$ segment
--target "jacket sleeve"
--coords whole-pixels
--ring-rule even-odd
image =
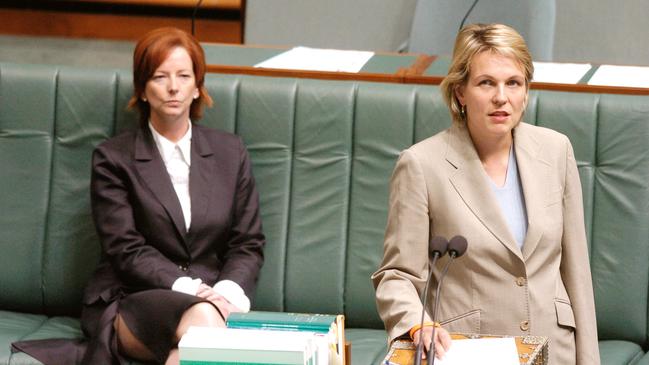
[[[388,216],[384,242],[384,256],[379,268],[371,277],[376,290],[376,301],[379,313],[385,325],[390,341],[407,333],[412,327],[420,322],[422,306],[420,299],[428,273],[428,256],[427,251],[430,221],[428,211],[428,195],[422,169],[419,163],[410,151],[406,150],[401,154],[391,178]],[[427,313],[424,320],[431,321]]]
[[[233,208],[231,232],[224,255],[224,265],[217,280],[231,280],[239,284],[247,296],[251,299],[255,288],[259,271],[263,263],[263,248],[265,244],[265,237],[262,231],[262,226],[259,208],[259,198],[252,172],[249,156],[244,144],[239,139],[239,170]]]
[[[584,218],[581,185],[573,150],[570,142],[566,140],[567,146],[566,151],[566,169],[565,186],[563,200],[563,216],[562,257],[560,267],[562,278],[569,296],[575,318],[576,327],[575,331],[577,364],[582,365],[600,364],[593,289],[589,261],[589,256],[586,236],[584,226]]]

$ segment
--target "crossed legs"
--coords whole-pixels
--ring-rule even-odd
[[[207,302],[201,302],[193,305],[185,311],[177,327],[175,335],[174,342],[177,343],[190,326],[224,327],[225,323],[223,318],[217,309],[211,304]],[[130,330],[120,314],[118,314],[113,324],[117,337],[119,349],[121,353],[131,358],[142,361],[151,361],[155,360],[155,356],[151,350],[146,347]],[[170,353],[165,365],[179,364],[178,349],[174,348]]]

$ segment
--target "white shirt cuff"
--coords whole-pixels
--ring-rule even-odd
[[[173,285],[171,289],[174,291],[176,291],[191,295],[196,295],[199,287],[202,282],[201,278],[193,279],[187,276],[177,278]]]
[[[229,302],[243,312],[246,313],[250,311],[250,300],[245,294],[243,290],[236,282],[229,280],[223,280],[216,283],[213,288],[216,292],[222,296]]]

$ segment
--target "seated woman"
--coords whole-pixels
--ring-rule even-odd
[[[175,28],[161,28],[148,33],[136,44],[133,67],[134,93],[129,105],[137,108],[140,115],[140,126],[107,140],[95,149],[92,161],[91,198],[93,218],[102,244],[101,262],[86,287],[83,301],[82,328],[89,341],[83,344],[77,355],[70,351],[72,359],[61,359],[61,351],[51,352],[47,346],[17,347],[48,364],[76,363],[93,364],[125,363],[129,359],[175,365],[179,362],[177,344],[189,326],[223,326],[230,312],[248,311],[263,258],[264,237],[260,220],[258,197],[247,151],[239,137],[194,124],[201,116],[203,104],[212,104],[204,86],[205,60],[202,48],[191,35]]]
[[[596,318],[585,231],[580,180],[572,147],[567,137],[555,131],[522,123],[533,73],[532,58],[522,37],[513,28],[498,24],[475,24],[464,27],[457,37],[449,71],[440,88],[449,107],[453,122],[450,128],[403,151],[395,167],[390,186],[390,203],[384,246],[384,259],[373,277],[378,308],[391,340],[409,334],[416,344],[423,340],[428,348],[434,327],[441,325],[435,332],[436,357],[442,357],[450,345],[449,332],[476,334],[548,336],[550,364],[599,364]],[[440,323],[431,322],[435,288],[440,278],[440,269],[449,259],[438,260],[431,279],[425,325],[420,329],[421,300],[429,270],[428,239],[434,236],[452,237],[460,233],[469,241],[468,251],[451,266],[445,279],[437,317]]]

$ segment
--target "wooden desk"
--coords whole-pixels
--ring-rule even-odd
[[[547,365],[548,357],[548,341],[547,337],[528,336],[518,336],[514,338],[519,355],[520,365]],[[411,340],[395,340],[384,360],[380,365],[409,365],[414,364],[414,361],[416,348]],[[471,338],[496,338],[500,336],[476,335],[451,334],[452,338],[456,340]],[[422,365],[427,365],[426,360],[422,360]]]
[[[279,48],[256,46],[246,46],[209,43],[202,43],[205,52],[208,72],[232,74],[244,74],[264,76],[309,78],[322,79],[350,80],[401,83],[405,82],[406,75],[413,74],[422,74],[429,65],[435,60],[435,56],[415,54],[377,53],[370,59],[358,73],[318,71],[291,70],[260,68],[255,68],[254,65],[288,50],[290,48]]]
[[[288,50],[290,48],[231,45],[227,45],[215,43],[204,43],[208,67],[208,72],[232,74],[244,74],[264,76],[367,81],[416,84],[439,85],[446,74],[450,63],[450,57],[419,54],[380,53],[375,54],[361,70],[357,73],[294,70],[255,68],[254,65]],[[599,66],[595,65],[578,84],[562,84],[533,82],[530,89],[575,92],[645,95],[649,95],[649,88],[607,86],[587,85],[588,80]]]
[[[0,6],[0,34],[126,40],[136,40],[150,30],[164,26],[172,26],[191,32],[191,20],[197,0],[69,0],[27,1],[5,0]],[[242,44],[243,40],[243,25],[245,0],[204,0],[197,14],[195,25],[195,34],[202,41]]]
[[[600,65],[594,65],[577,84],[568,84],[550,83],[532,82],[531,89],[542,90],[595,93],[604,94],[606,93],[613,94],[649,95],[649,88],[629,87],[610,86],[588,85],[588,82]],[[406,83],[423,84],[439,85],[447,72],[451,62],[450,56],[440,56],[421,74],[412,74],[407,76],[405,81]]]

